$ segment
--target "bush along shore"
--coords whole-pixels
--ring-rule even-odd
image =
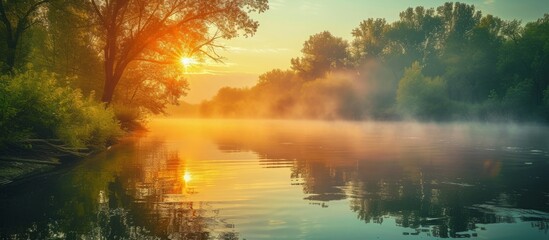
[[[31,69],[24,72],[18,72],[0,77],[0,186],[20,180],[50,172],[67,163],[105,149],[116,142],[123,132],[112,108],[108,107],[94,98],[94,93],[87,96],[83,95],[80,90],[62,84],[55,75],[47,72],[38,72]]]

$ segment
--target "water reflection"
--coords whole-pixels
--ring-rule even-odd
[[[349,199],[350,209],[356,213],[358,219],[367,223],[380,224],[388,217],[394,218],[397,226],[413,230],[403,231],[402,235],[420,235],[445,238],[462,238],[477,237],[479,233],[486,230],[486,224],[528,222],[531,227],[547,235],[549,219],[548,175],[544,173],[548,170],[546,132],[536,128],[510,129],[506,126],[435,125],[393,124],[358,125],[335,123],[338,127],[329,127],[324,123],[314,123],[308,126],[308,135],[300,138],[295,136],[296,129],[281,129],[277,131],[264,131],[265,134],[253,135],[238,127],[233,130],[243,137],[237,137],[224,133],[215,136],[220,149],[231,151],[251,150],[259,154],[264,166],[290,166],[292,170],[291,176],[293,185],[302,185],[302,190],[306,195],[305,199],[325,208],[329,206],[330,201]],[[282,123],[275,123],[265,127],[276,129]],[[259,128],[248,131],[262,132]],[[505,135],[506,139],[498,138]]]
[[[234,230],[234,226],[219,217],[220,210],[213,207],[209,203],[189,200],[188,196],[195,192],[189,184],[192,178],[189,172],[184,172],[185,162],[179,158],[176,152],[171,152],[158,142],[132,140],[117,147],[112,151],[93,158],[67,173],[56,177],[36,186],[18,186],[3,190],[7,198],[2,198],[2,214],[0,238],[31,239],[48,239],[52,238],[73,239],[238,239],[238,233]],[[36,201],[44,196],[50,197],[45,201]],[[22,221],[12,221],[15,218]]]
[[[446,238],[545,239],[549,236],[549,175],[549,131],[541,127],[525,127],[447,124],[307,122],[273,121],[187,121],[163,120],[152,122],[147,135],[130,139],[107,152],[89,159],[69,171],[40,181],[0,190],[0,238],[31,239],[57,238],[108,239],[318,239],[408,238],[415,236]]]

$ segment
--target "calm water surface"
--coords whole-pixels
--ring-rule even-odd
[[[459,124],[373,123],[230,120],[154,120],[149,124],[150,132],[127,140],[106,152],[85,160],[62,173],[0,190],[0,239],[19,239],[289,239],[408,239],[431,238],[516,239],[549,239],[549,129],[544,127],[507,125]]]

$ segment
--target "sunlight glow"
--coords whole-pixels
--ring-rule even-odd
[[[186,183],[192,180],[192,177],[190,173],[189,172],[185,172],[183,176],[183,179],[185,182]]]
[[[190,67],[192,65],[196,64],[196,60],[192,58],[188,57],[183,57],[180,59],[180,63],[185,67]]]

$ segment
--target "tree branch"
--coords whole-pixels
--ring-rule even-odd
[[[106,22],[104,17],[101,13],[95,1],[96,0],[91,0],[91,1],[94,11],[97,15],[104,26],[106,26]]]
[[[39,6],[50,1],[51,0],[43,0],[41,1],[40,1],[34,4],[30,7],[22,18],[26,18],[25,19],[29,17],[31,13],[35,11]]]
[[[176,63],[177,62],[172,60],[164,61],[151,59],[141,58],[137,58],[133,60],[136,61],[140,61],[153,63],[158,64],[163,64],[167,65]]]

